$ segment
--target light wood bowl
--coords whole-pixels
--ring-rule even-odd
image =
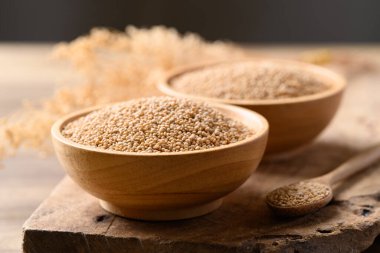
[[[195,99],[202,99],[208,101],[240,106],[257,112],[264,116],[268,121],[270,126],[270,130],[266,155],[274,155],[289,154],[309,143],[321,133],[333,118],[339,106],[346,83],[345,79],[341,76],[327,69],[313,65],[295,61],[274,59],[258,58],[218,62],[203,64],[181,68],[173,71],[167,75],[163,82],[158,83],[159,90],[164,94],[179,97],[185,97]],[[303,71],[313,74],[331,84],[331,88],[325,91],[316,94],[292,98],[264,100],[236,100],[222,99],[193,95],[180,92],[171,87],[171,83],[174,78],[189,72],[202,69],[219,64],[244,62],[249,61],[271,63],[278,65],[293,66]]]
[[[210,104],[216,109],[256,130],[256,134],[240,142],[220,147],[205,150],[184,152],[146,153],[124,152],[104,150],[72,142],[61,134],[61,130],[67,123],[87,114],[95,109],[89,109],[69,115],[57,121],[52,127],[51,131],[54,148],[59,161],[70,177],[87,192],[100,199],[100,203],[103,208],[118,215],[136,219],[151,220],[174,220],[195,217],[211,212],[221,205],[223,197],[243,184],[257,167],[262,158],[267,143],[268,124],[264,117],[249,110],[233,106]]]

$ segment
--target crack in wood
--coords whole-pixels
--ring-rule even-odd
[[[116,216],[114,215],[112,215],[112,219],[110,223],[107,227],[104,233],[102,234],[105,236],[106,236],[109,230],[116,218]]]
[[[316,231],[323,234],[328,234],[333,232],[334,230],[334,228],[318,228]]]
[[[111,219],[111,215],[103,214],[104,215],[99,215],[94,218],[95,222],[100,222],[107,221],[110,217]]]

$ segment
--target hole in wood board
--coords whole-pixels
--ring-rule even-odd
[[[96,216],[94,220],[97,222],[102,222],[107,220],[112,216],[108,215],[100,215]]]
[[[363,209],[362,209],[360,214],[362,214],[360,215],[366,217],[369,216],[371,214],[372,214],[373,211],[369,209],[365,208]]]
[[[333,229],[331,228],[319,228],[318,227],[317,232],[325,234],[332,233],[333,231]]]
[[[355,210],[354,211],[355,214],[361,216],[366,217],[370,216],[373,212],[373,208],[375,208],[371,205],[360,205],[360,208]]]

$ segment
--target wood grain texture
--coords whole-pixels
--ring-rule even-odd
[[[279,186],[308,178],[319,176],[328,172],[362,149],[380,141],[380,118],[378,112],[380,101],[375,94],[380,94],[380,87],[374,83],[352,82],[343,101],[342,107],[333,123],[318,140],[296,156],[275,160],[265,160],[245,184],[226,198],[222,206],[212,213],[199,218],[172,222],[144,222],[126,219],[108,214],[100,208],[95,199],[82,191],[68,179],[64,180],[45,203],[32,215],[25,225],[24,242],[24,252],[64,252],[70,245],[75,248],[70,252],[90,252],[95,249],[99,252],[320,252],[360,252],[369,247],[380,232],[380,163],[376,163],[364,172],[334,187],[335,199],[327,206],[316,213],[296,219],[280,219],[275,217],[264,203],[264,197],[267,192]],[[59,203],[58,209],[54,203]]]
[[[236,189],[247,180],[256,169],[262,158],[267,143],[268,123],[261,115],[239,107],[219,104],[212,104],[213,108],[253,129],[256,133],[241,141],[229,145],[205,150],[182,152],[147,153],[125,152],[98,149],[93,147],[80,145],[65,138],[61,133],[64,126],[74,120],[93,111],[93,108],[71,114],[57,121],[52,128],[53,145],[58,159],[70,177],[84,189],[101,200],[101,205],[110,212],[126,217],[147,220],[171,220],[195,217],[211,212],[220,206],[223,197]]]

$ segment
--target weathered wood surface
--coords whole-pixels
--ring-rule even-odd
[[[220,209],[208,215],[194,219],[172,222],[144,222],[126,219],[111,215],[100,208],[96,200],[81,190],[67,178],[57,187],[49,198],[37,209],[24,226],[24,251],[29,253],[60,252],[228,252],[359,252],[369,247],[380,232],[380,161],[364,172],[339,185],[335,189],[336,198],[329,205],[316,213],[296,219],[281,219],[274,217],[264,203],[263,199],[266,192],[278,186],[299,180],[320,175],[329,171],[363,148],[380,141],[380,75],[373,75],[366,80],[364,76],[349,84],[341,109],[331,125],[316,142],[295,155],[281,159],[264,161],[257,172],[239,189],[227,197]]]

